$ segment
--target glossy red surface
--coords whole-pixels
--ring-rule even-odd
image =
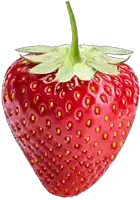
[[[127,137],[133,122],[138,104],[139,90],[138,81],[133,71],[128,65],[124,64],[119,65],[120,71],[120,76],[113,76],[97,73],[92,81],[80,81],[76,76],[69,83],[62,83],[52,82],[55,77],[55,73],[47,75],[33,75],[28,72],[28,68],[35,66],[20,59],[11,65],[6,74],[3,87],[3,106],[8,123],[16,140],[42,183],[48,191],[56,195],[63,196],[73,196],[78,194],[90,187],[99,179],[116,157]]]

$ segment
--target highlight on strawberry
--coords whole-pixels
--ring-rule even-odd
[[[69,2],[67,0],[66,4],[70,18],[72,30],[72,44],[52,47],[48,46],[32,46],[16,49],[16,51],[27,54],[22,54],[20,58],[13,63],[7,71],[4,80],[2,91],[2,99],[3,107],[8,124],[17,142],[40,180],[44,186],[50,193],[63,197],[71,197],[79,194],[95,184],[106,171],[117,156],[125,142],[134,120],[138,104],[139,96],[139,89],[138,80],[132,69],[126,62],[134,52],[120,48],[105,46],[87,46],[78,44],[78,33],[74,15]],[[128,55],[127,59],[115,57],[120,55]]]

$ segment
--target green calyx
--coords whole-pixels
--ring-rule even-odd
[[[79,79],[87,81],[92,80],[94,76],[97,71],[107,74],[112,75],[119,75],[119,70],[117,65],[126,62],[130,57],[133,52],[131,51],[114,47],[104,46],[94,46],[78,45],[78,37],[77,28],[74,16],[69,2],[67,0],[66,5],[69,13],[72,30],[72,42],[71,46],[67,45],[53,47],[45,46],[32,46],[15,49],[19,52],[24,52],[29,54],[22,56],[20,56],[28,62],[35,63],[35,67],[31,68],[29,72],[35,74],[47,74],[56,71],[56,79],[60,82],[65,82],[70,81],[75,74]],[[112,57],[107,54],[114,55],[130,55],[127,59]]]

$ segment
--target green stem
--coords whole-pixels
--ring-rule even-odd
[[[66,4],[69,14],[70,18],[71,25],[72,31],[72,41],[69,57],[69,59],[73,61],[72,62],[76,63],[77,62],[81,61],[81,59],[78,43],[78,33],[75,19],[71,6],[69,1],[67,1]]]

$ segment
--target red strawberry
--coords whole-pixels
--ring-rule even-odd
[[[127,137],[133,123],[138,103],[139,91],[138,81],[133,71],[128,65],[124,64],[125,60],[110,57],[106,55],[107,53],[120,55],[121,54],[128,54],[132,53],[123,49],[108,47],[87,47],[83,46],[78,48],[77,30],[74,18],[69,2],[66,2],[71,19],[73,35],[73,40],[71,48],[67,46],[52,48],[41,46],[18,49],[20,51],[34,53],[19,59],[11,65],[5,76],[2,94],[4,111],[9,125],[15,138],[32,166],[35,172],[47,190],[55,195],[64,196],[73,196],[78,194],[90,187],[99,179],[108,168],[122,147]],[[46,54],[46,48],[49,53]],[[66,54],[69,57],[65,58]]]

